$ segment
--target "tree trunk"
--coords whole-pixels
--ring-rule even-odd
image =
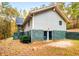
[[[76,28],[78,28],[78,18],[76,21]]]

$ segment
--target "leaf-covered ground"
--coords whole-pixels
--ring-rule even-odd
[[[70,47],[64,48],[55,47],[51,46],[46,46],[46,45],[54,42],[56,41],[48,41],[50,42],[43,41],[37,42],[33,42],[29,44],[24,44],[19,41],[20,40],[13,40],[10,38],[5,40],[0,40],[0,55],[3,56],[71,56],[75,55],[78,56],[79,54],[79,40],[65,40],[71,42],[74,44],[74,45]]]

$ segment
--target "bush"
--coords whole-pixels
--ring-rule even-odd
[[[20,37],[20,41],[24,43],[30,43],[31,41],[30,37],[25,35],[24,35]]]

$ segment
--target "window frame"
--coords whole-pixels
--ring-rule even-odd
[[[62,25],[62,21],[60,19],[59,24],[61,27]]]

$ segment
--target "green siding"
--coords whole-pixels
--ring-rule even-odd
[[[79,32],[66,32],[66,38],[69,39],[79,39]]]
[[[43,31],[41,30],[31,30],[31,39],[32,41],[39,40],[43,40],[44,39],[43,36]]]
[[[23,32],[16,32],[15,34],[14,32],[13,39],[20,39],[20,35],[21,36],[25,33]]]
[[[42,30],[32,30],[28,32],[30,34],[27,34],[31,37],[31,41],[37,41],[44,40],[44,31]],[[66,35],[66,32],[64,31],[58,31],[54,30],[53,32],[52,30],[52,40],[55,39],[64,39]]]
[[[66,32],[64,31],[55,31],[54,29],[53,34],[53,39],[64,39],[66,36]]]

